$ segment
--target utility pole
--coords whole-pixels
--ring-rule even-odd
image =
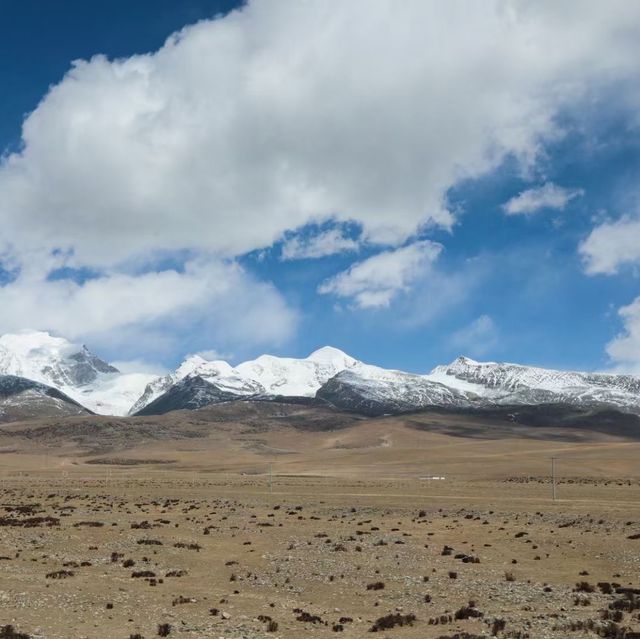
[[[555,462],[556,458],[552,456],[551,461],[551,467],[552,489],[552,500],[555,501],[556,499],[556,483],[555,466]]]

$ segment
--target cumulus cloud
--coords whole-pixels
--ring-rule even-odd
[[[451,341],[452,345],[463,353],[469,354],[473,356],[482,356],[492,351],[498,343],[498,331],[494,321],[490,316],[483,314],[470,323],[469,325],[456,332],[452,336]]]
[[[331,229],[308,238],[302,238],[298,236],[294,236],[286,240],[282,246],[281,257],[282,260],[292,260],[301,259],[318,258],[359,249],[359,243],[355,240],[345,236],[341,229]]]
[[[626,372],[640,374],[640,296],[630,304],[619,309],[618,313],[623,323],[624,329],[622,333],[614,338],[607,346],[606,350],[612,361],[617,372]]]
[[[420,241],[398,249],[386,251],[354,264],[348,269],[321,284],[318,290],[321,294],[332,294],[339,297],[353,299],[356,305],[361,308],[387,307],[395,295],[400,292],[409,290],[411,286],[437,258],[442,249],[442,245],[429,241]]]
[[[1,325],[9,330],[33,320],[72,336],[90,330],[100,335],[118,328],[155,344],[170,337],[151,323],[197,316],[204,322],[230,322],[230,334],[265,308],[264,321],[243,326],[259,339],[278,339],[295,325],[294,314],[272,287],[223,267],[189,272],[121,273],[122,263],[148,260],[158,252],[188,251],[228,259],[271,246],[289,231],[329,220],[359,224],[363,243],[400,246],[432,227],[451,228],[455,220],[447,205],[447,191],[459,181],[488,174],[510,156],[527,165],[534,163],[546,141],[560,135],[556,115],[579,104],[587,92],[619,87],[616,96],[631,109],[637,107],[637,95],[625,94],[625,87],[638,85],[640,48],[640,4],[623,0],[584,0],[577,21],[573,5],[558,2],[439,0],[349,0],[345,2],[255,0],[221,18],[201,21],[171,36],[159,51],[110,61],[103,55],[77,61],[24,120],[20,150],[0,158],[0,266],[21,274],[0,290]],[[407,288],[436,245],[416,244],[360,263],[322,287],[366,307],[387,305],[396,292]],[[47,279],[61,255],[65,267],[86,268],[107,274],[83,283]],[[346,247],[347,239],[329,236],[289,248],[290,252],[311,255]],[[240,286],[233,295],[226,286],[225,277]],[[196,308],[198,313],[180,315],[182,309]],[[377,266],[389,263],[389,275]]]
[[[186,28],[170,37],[158,52],[110,61],[103,56],[76,62],[66,76],[52,88],[24,122],[21,150],[4,158],[0,170],[0,212],[5,237],[15,246],[72,247],[78,264],[111,264],[149,250],[191,247],[235,255],[270,245],[287,230],[328,218],[358,221],[371,241],[401,243],[424,225],[451,226],[453,219],[446,205],[446,191],[460,179],[486,174],[510,154],[529,162],[539,153],[541,143],[558,132],[553,116],[582,97],[586,87],[638,78],[640,5],[623,0],[581,2],[579,21],[574,8],[562,3],[434,1],[351,0],[334,5],[318,0],[292,4],[286,0],[253,0],[240,10]]]
[[[569,201],[584,194],[583,189],[570,189],[559,186],[553,183],[546,183],[539,187],[526,190],[514,197],[504,204],[503,208],[508,215],[529,214],[536,212],[541,209],[550,209],[563,210]]]
[[[630,265],[640,263],[640,220],[626,217],[617,221],[607,222],[595,227],[590,234],[582,243],[579,250],[584,260],[586,272],[591,275],[600,274],[615,274],[625,263]]]

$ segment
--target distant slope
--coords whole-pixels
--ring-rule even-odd
[[[201,442],[212,438],[216,441],[223,439],[231,449],[246,442],[254,442],[255,435],[292,429],[302,432],[331,432],[361,421],[359,417],[327,408],[275,402],[255,402],[237,401],[212,406],[199,410],[185,410],[157,416],[122,417],[90,416],[18,422],[3,425],[0,431],[0,444],[16,446],[26,452],[31,452],[37,447],[55,448],[77,454],[103,454],[162,444],[166,444],[170,450],[188,441],[190,447],[206,445]]]
[[[184,378],[171,387],[164,393],[137,412],[137,416],[154,415],[162,415],[169,412],[179,410],[195,410],[213,404],[242,399],[242,395],[223,389],[197,375]]]
[[[74,400],[56,389],[28,379],[11,375],[0,375],[0,421],[5,422],[52,417],[64,417],[80,415],[87,415],[92,414]]]
[[[562,403],[551,403],[536,405],[511,405],[488,407],[470,407],[463,409],[450,409],[437,407],[408,416],[408,423],[421,429],[432,430],[453,436],[486,439],[501,437],[508,433],[512,436],[522,436],[526,430],[528,437],[535,436],[535,429],[553,429],[554,434],[545,433],[544,438],[566,440],[567,431],[576,430],[598,433],[640,441],[640,416],[603,405],[599,406],[574,406]]]
[[[0,425],[0,450],[4,467],[23,468],[30,463],[40,465],[47,454],[50,472],[59,471],[105,478],[105,465],[123,467],[145,465],[159,480],[167,469],[204,472],[201,478],[217,480],[215,473],[238,473],[246,475],[246,483],[267,490],[267,475],[272,464],[275,475],[326,475],[356,478],[422,477],[446,475],[447,479],[481,477],[548,476],[550,456],[559,456],[559,471],[565,476],[639,477],[640,431],[631,421],[639,418],[615,411],[604,413],[573,408],[542,407],[515,418],[506,406],[497,412],[471,410],[464,412],[436,408],[400,416],[366,418],[324,407],[257,401],[233,401],[191,411],[177,411],[158,416],[120,418],[92,416],[41,419]],[[443,487],[421,484],[425,499]],[[332,489],[320,479],[313,489],[316,493]],[[127,482],[127,473],[119,478]]]

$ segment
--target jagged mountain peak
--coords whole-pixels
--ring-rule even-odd
[[[140,395],[146,385],[154,376],[142,374],[123,374],[116,368],[93,354],[84,346],[40,330],[23,330],[0,336],[0,375],[13,375],[42,383],[57,389],[89,409],[97,413],[121,415],[126,413],[131,405]]]
[[[462,355],[457,357],[451,363],[435,366],[431,372],[432,374],[437,373],[447,373],[451,375],[460,372],[465,372],[482,368],[508,365],[510,364],[502,364],[491,361],[481,362],[473,359],[467,356]]]
[[[83,345],[75,344],[61,337],[54,336],[45,331],[26,330],[0,336],[0,373],[20,376],[57,387],[63,386],[79,387],[92,383],[101,373],[108,374],[119,372],[116,368],[92,354]]]

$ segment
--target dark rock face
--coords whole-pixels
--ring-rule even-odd
[[[44,385],[25,378],[9,375],[2,375],[0,378],[0,398],[4,399],[21,393],[30,390],[39,390],[44,392],[48,388]]]
[[[60,391],[52,387],[21,377],[9,375],[0,375],[0,399],[4,399],[18,395],[27,391],[33,391],[38,394],[60,400],[70,404],[81,408],[88,413],[80,404]]]
[[[71,355],[69,359],[74,360],[78,364],[72,368],[79,384],[87,382],[82,381],[88,376],[91,377],[90,381],[96,378],[96,372],[103,373],[119,373],[118,369],[109,364],[98,357],[83,349],[83,351]]]
[[[246,399],[246,397],[222,390],[213,384],[198,376],[185,378],[173,386],[165,393],[139,411],[136,415],[160,415],[175,410],[195,410],[213,404],[242,399]]]
[[[93,355],[85,349],[71,355],[57,363],[56,366],[45,367],[42,372],[49,378],[55,381],[61,385],[84,386],[89,384],[96,380],[100,373],[119,373],[118,369],[110,365],[99,358]]]
[[[342,380],[338,375],[326,382],[316,393],[317,399],[322,400],[337,408],[369,416],[374,416],[411,410],[411,406],[405,402],[392,400],[381,396],[377,398],[365,396],[358,387]]]
[[[324,401],[340,409],[370,416],[377,416],[385,414],[397,414],[415,411],[434,406],[448,407],[452,406],[461,408],[470,405],[471,400],[467,395],[421,376],[399,372],[388,378],[364,377],[352,371],[342,371],[324,384],[316,393],[316,399]]]
[[[77,402],[55,388],[21,377],[9,375],[0,375],[0,421],[10,421],[44,417],[57,416],[91,415],[92,413]]]

